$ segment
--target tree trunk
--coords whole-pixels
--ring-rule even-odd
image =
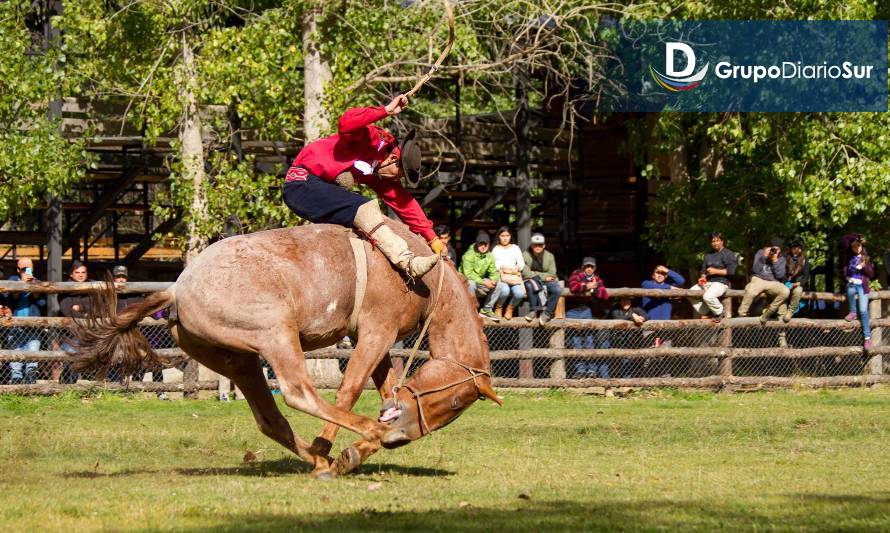
[[[182,61],[177,83],[182,105],[182,122],[179,133],[182,168],[182,179],[191,185],[192,199],[188,217],[186,263],[207,246],[207,236],[202,234],[200,227],[202,221],[207,219],[207,201],[205,187],[205,162],[202,138],[202,127],[196,95],[198,82],[198,78],[192,46],[185,31],[182,36]]]
[[[322,10],[323,0],[317,0],[308,3],[303,16],[303,26],[302,37],[304,64],[304,137],[306,144],[330,132],[330,118],[324,106],[325,87],[333,80],[330,66],[326,58],[320,53],[317,33],[319,22],[323,16]]]

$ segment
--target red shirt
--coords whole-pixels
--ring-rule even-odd
[[[383,106],[348,109],[338,120],[338,133],[315,141],[304,147],[294,160],[292,167],[299,166],[305,167],[309,172],[329,182],[334,182],[337,176],[345,171],[350,171],[356,182],[367,185],[374,190],[385,204],[395,211],[401,220],[408,225],[411,231],[431,241],[436,237],[432,224],[417,201],[401,184],[398,180],[381,178],[373,174],[365,175],[354,164],[360,160],[371,166],[384,160],[393,149],[398,150],[395,139],[389,132],[373,124],[389,115]]]

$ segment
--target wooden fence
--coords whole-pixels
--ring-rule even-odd
[[[630,322],[614,320],[572,320],[557,318],[543,326],[517,318],[497,324],[485,323],[497,387],[692,387],[734,389],[739,387],[848,386],[876,384],[890,380],[884,372],[883,355],[890,353],[890,346],[884,346],[882,332],[890,323],[882,314],[882,301],[890,298],[890,291],[873,291],[869,296],[873,348],[866,352],[862,347],[859,323],[833,319],[794,318],[791,322],[771,321],[764,325],[756,318],[727,318],[718,323],[707,320],[648,321],[639,326]],[[52,394],[67,390],[91,389],[181,392],[191,395],[200,390],[216,390],[219,383],[214,379],[199,380],[198,365],[173,345],[157,350],[183,368],[182,383],[155,383],[131,381],[125,384],[106,381],[82,382],[70,384],[48,383],[25,385],[0,385],[0,393],[33,394]],[[622,377],[589,377],[572,375],[568,362],[600,361],[619,367],[634,368],[635,364],[656,361],[663,367],[704,364],[706,375],[649,375],[633,371]],[[650,346],[631,342],[626,345],[614,342],[593,347],[571,347],[568,340],[581,335],[614,339],[634,335],[637,341],[658,336],[686,336],[696,345],[678,346]],[[42,283],[0,282],[0,292],[65,293],[87,293],[103,286],[99,283]],[[66,318],[35,317],[0,320],[0,330],[41,330],[48,341],[70,324]],[[16,362],[62,363],[70,361],[70,354],[61,350],[30,351],[3,349],[0,353],[0,365]],[[640,297],[701,298],[702,292],[682,289],[660,290],[629,288],[608,289],[611,297]],[[772,335],[813,335],[805,346],[773,345],[740,346],[738,340]],[[813,375],[800,363],[825,358],[862,362],[850,365],[837,375]],[[736,371],[738,366],[752,361],[783,361],[784,375],[748,375]],[[347,360],[352,351],[332,348],[307,352],[307,360]],[[128,283],[118,288],[123,293],[144,293],[164,290],[170,283]],[[844,302],[845,296],[831,293],[804,293],[807,301]],[[408,350],[395,346],[390,352],[395,368],[401,369]],[[723,299],[728,316],[732,316],[733,300],[741,297],[744,291],[730,290]],[[315,380],[319,388],[335,388],[339,383],[338,376],[329,375]],[[141,326],[160,328],[166,325],[166,321],[145,319]],[[827,345],[817,345],[820,338],[831,339]],[[422,350],[418,355],[421,361],[430,355]]]

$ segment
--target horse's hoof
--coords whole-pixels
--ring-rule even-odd
[[[336,472],[341,475],[349,473],[359,467],[361,463],[361,455],[355,447],[351,446],[344,449],[336,462]]]
[[[329,469],[322,469],[320,470],[316,470],[311,473],[311,475],[314,479],[324,481],[329,481],[335,479],[336,475],[335,472]]]

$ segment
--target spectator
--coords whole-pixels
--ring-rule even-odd
[[[802,242],[798,239],[791,241],[789,253],[786,257],[786,267],[787,275],[785,283],[790,292],[790,297],[788,303],[781,306],[779,310],[782,320],[786,323],[790,321],[795,313],[797,313],[801,306],[801,299],[804,288],[809,283],[810,268],[808,260],[805,255]]]
[[[631,321],[638,327],[650,318],[644,309],[640,307],[632,305],[632,299],[629,297],[621,297],[619,301],[610,309],[609,318],[615,320],[624,320]],[[638,331],[628,331],[613,331],[613,346],[618,346],[627,348],[631,347],[633,335],[639,333]],[[621,374],[623,378],[630,378],[631,359],[626,358],[622,360],[622,369]],[[604,377],[608,378],[608,365],[606,361],[600,361],[600,367],[606,372]]]
[[[695,312],[702,316],[709,314],[715,322],[719,322],[723,317],[724,309],[720,299],[729,288],[729,281],[728,276],[733,276],[738,265],[738,254],[725,247],[725,240],[720,232],[715,231],[711,235],[711,245],[713,252],[705,255],[702,263],[698,284],[689,289],[694,290],[700,290],[705,291],[700,301],[689,299]]]
[[[513,311],[526,296],[521,274],[525,266],[522,252],[517,245],[511,243],[512,236],[508,227],[504,226],[496,232],[497,242],[492,251],[495,263],[500,275],[500,280],[508,286],[510,298],[503,313],[503,317],[508,320],[512,318]]]
[[[686,282],[683,276],[663,265],[657,265],[652,274],[652,279],[643,281],[642,286],[643,289],[669,289],[682,287]],[[643,297],[642,302],[642,308],[647,314],[649,319],[654,320],[670,320],[672,315],[672,303],[670,298]]]
[[[748,316],[748,312],[754,299],[764,292],[772,299],[768,307],[763,310],[760,317],[761,322],[764,323],[776,313],[784,302],[788,299],[790,292],[784,283],[787,271],[785,258],[782,254],[783,240],[778,238],[773,238],[768,246],[758,251],[754,259],[751,279],[745,288],[745,293],[738,311],[740,317]]]
[[[480,231],[477,236],[473,247],[464,254],[461,260],[460,271],[468,279],[469,292],[484,302],[479,314],[483,317],[499,323],[500,318],[493,310],[494,305],[501,297],[502,293],[509,289],[499,280],[499,274],[492,256],[489,252],[490,238],[486,232]]]
[[[90,308],[90,298],[88,294],[66,294],[59,298],[60,313],[63,317],[72,318],[83,318],[87,316]],[[74,260],[71,265],[69,271],[69,282],[88,282],[88,273],[87,266],[79,260]],[[57,365],[53,370],[52,380],[60,379],[64,383],[75,383],[78,377],[72,372],[69,363],[65,363],[63,367]],[[75,351],[76,341],[67,335],[54,342],[54,350],[62,350],[70,353]]]
[[[619,302],[613,305],[609,314],[609,319],[615,319],[632,321],[638,326],[651,318],[648,314],[642,307],[632,305],[632,298],[624,296],[620,298]]]
[[[445,245],[447,252],[447,256],[453,264],[457,264],[457,258],[456,251],[450,243],[451,236],[451,228],[447,225],[442,224],[435,226],[434,231],[439,239]]]
[[[8,295],[10,314],[15,317],[36,317],[43,316],[47,300],[29,292],[21,292]],[[19,351],[37,352],[41,350],[40,329],[31,327],[15,327],[8,330],[7,345]],[[9,363],[12,384],[36,384],[38,366],[37,362],[31,361],[24,362],[18,361]],[[20,258],[17,262],[17,274],[10,276],[9,281],[21,281],[27,283],[35,283],[39,280],[34,276],[33,261],[29,258]]]
[[[573,299],[573,306],[566,311],[566,319],[594,319],[593,306],[600,302],[608,300],[609,296],[603,280],[596,273],[596,260],[592,257],[585,257],[580,269],[575,270],[569,278],[568,285],[573,296],[586,298],[585,300],[579,299]],[[573,362],[575,375],[582,377],[608,377],[608,367],[594,360],[587,361],[580,359]],[[567,340],[571,347],[577,349],[594,349],[594,337],[592,333],[584,334],[572,332]],[[598,339],[601,347],[608,347],[607,335]]]
[[[846,289],[847,300],[849,305],[849,312],[845,317],[846,322],[856,320],[858,310],[859,317],[862,327],[864,338],[864,348],[869,351],[872,347],[868,308],[868,295],[870,291],[870,278],[874,276],[874,268],[865,248],[865,239],[861,234],[856,233],[845,235],[841,241],[846,252],[846,257],[844,265],[844,275],[847,284]]]
[[[562,288],[557,278],[556,262],[553,254],[545,249],[546,245],[544,236],[538,232],[531,236],[530,243],[530,250],[522,255],[525,264],[522,273],[531,308],[525,319],[530,322],[540,315],[539,321],[541,325],[545,324],[554,316],[556,307],[562,292]]]
[[[163,383],[163,375],[161,366],[148,369],[139,369],[135,371],[131,377],[132,380],[142,382],[147,372],[151,372],[152,376],[152,382],[157,383]],[[118,265],[113,268],[112,273],[113,279],[116,284],[123,286],[128,282],[128,270],[126,266],[122,265]],[[143,296],[135,295],[125,296],[119,294],[116,309],[118,313],[127,307],[143,300]],[[148,342],[155,348],[159,348],[155,344],[154,339],[155,335],[146,335]],[[158,392],[156,396],[160,399],[167,399],[165,392]],[[149,326],[143,328],[146,333],[150,332],[155,333],[148,328],[157,328],[157,326]],[[163,318],[160,314],[158,318]]]

